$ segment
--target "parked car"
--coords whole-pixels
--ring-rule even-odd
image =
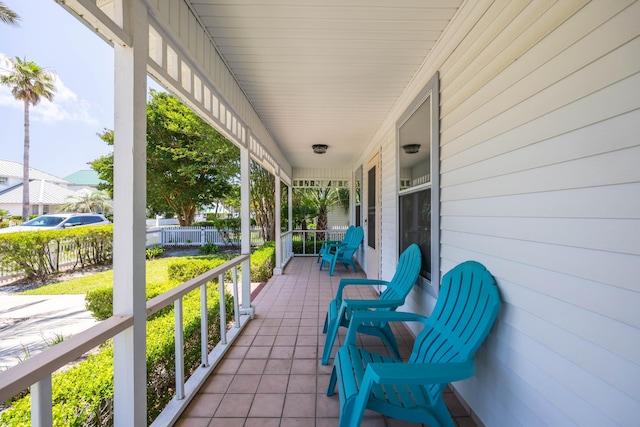
[[[44,230],[61,229],[82,226],[111,224],[110,222],[103,214],[85,213],[54,213],[41,216],[28,221],[18,226],[16,226],[0,229],[0,233],[6,233],[22,231],[35,231]]]

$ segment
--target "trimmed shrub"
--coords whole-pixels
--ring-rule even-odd
[[[107,286],[88,291],[85,297],[85,302],[87,310],[89,310],[96,319],[100,321],[107,319],[113,315],[113,290],[112,286]]]
[[[219,248],[216,244],[212,242],[208,242],[203,245],[199,248],[199,253],[203,254],[204,255],[208,255],[215,254],[219,252]]]
[[[161,256],[164,252],[164,248],[160,246],[155,246],[146,249],[146,259],[149,260],[155,259],[157,257]]]
[[[251,282],[266,282],[273,274],[273,270],[275,266],[275,242],[267,242],[254,251],[251,256]]]
[[[192,279],[226,262],[226,258],[215,257],[217,258],[188,258],[176,261],[168,265],[168,276],[170,280],[181,283]]]

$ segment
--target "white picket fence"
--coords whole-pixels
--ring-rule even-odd
[[[150,229],[147,232],[147,247],[156,245],[167,246],[201,246],[207,243],[212,243],[221,246],[240,246],[240,234],[223,230],[218,230],[213,227],[206,227],[192,226],[190,227],[165,227]],[[260,228],[251,228],[251,245],[256,246],[264,243]]]

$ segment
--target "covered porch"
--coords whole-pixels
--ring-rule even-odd
[[[296,257],[285,268],[284,274],[272,277],[254,299],[255,317],[244,329],[174,425],[187,427],[214,426],[253,426],[270,427],[307,426],[328,427],[338,425],[339,401],[337,394],[328,398],[326,392],[332,365],[323,366],[320,362],[325,336],[322,332],[328,301],[333,298],[340,279],[344,277],[364,277],[361,269],[357,274],[340,266],[330,278],[325,270],[320,272],[315,257]],[[477,425],[468,411],[458,399],[450,389],[444,396],[457,427],[471,427]],[[369,412],[365,415],[363,426],[395,427],[416,425]],[[403,326],[393,327],[404,358],[410,353],[414,336]],[[362,335],[360,339],[361,344],[381,354],[390,354],[379,338]],[[347,293],[350,298],[377,298],[373,288],[357,288]],[[341,331],[335,348],[341,344],[345,331]]]
[[[477,355],[476,376],[453,386],[484,425],[635,426],[640,408],[640,332],[638,268],[640,261],[640,26],[640,1],[443,1],[439,0],[363,1],[288,1],[227,2],[215,0],[66,0],[58,2],[115,48],[115,128],[114,313],[81,348],[115,337],[115,425],[146,425],[145,323],[149,313],[144,293],[146,82],[150,75],[240,148],[242,175],[242,271],[249,271],[249,161],[257,161],[274,175],[276,201],[300,181],[344,180],[363,200],[350,199],[350,223],[365,227],[365,250],[357,258],[369,278],[389,279],[394,273],[403,240],[414,236],[430,250],[428,267],[401,309],[428,315],[434,307],[442,275],[468,258],[482,262],[495,278],[504,304],[493,330]],[[243,329],[213,376],[208,376],[180,423],[214,424],[217,418],[235,418],[233,422],[334,424],[338,399],[322,396],[328,368],[318,366],[323,310],[340,276],[329,279],[311,259],[291,258],[291,230],[284,230],[276,214],[276,276],[252,303],[248,274],[241,278]],[[32,386],[38,425],[51,425],[51,369],[37,367],[19,383]],[[329,144],[326,154],[313,154],[315,144]],[[370,425],[392,423],[369,414]],[[50,357],[64,359],[72,356],[60,353],[65,343]],[[409,343],[411,334],[397,331]]]

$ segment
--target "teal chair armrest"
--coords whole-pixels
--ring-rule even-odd
[[[390,284],[386,281],[373,279],[344,278],[340,280],[335,299],[341,302],[342,296],[343,291],[346,286],[359,285],[367,285],[371,286],[380,285],[387,286]]]
[[[363,324],[370,322],[420,322],[426,325],[429,323],[429,318],[418,314],[405,312],[389,311],[375,311],[363,310],[353,312],[345,339],[344,345],[355,345],[358,328]]]
[[[365,309],[388,308],[394,308],[402,305],[403,301],[399,300],[365,300],[345,299],[341,302],[346,308],[355,309]]]
[[[369,380],[377,384],[403,384],[412,385],[435,384],[444,384],[465,379],[471,377],[475,374],[475,362],[471,359],[463,362],[457,362],[426,364],[412,363],[372,363],[368,364],[364,375],[363,382]]]

